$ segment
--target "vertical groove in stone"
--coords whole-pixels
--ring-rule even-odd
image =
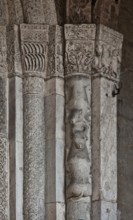
[[[90,220],[91,208],[92,182],[91,184],[91,76],[92,62],[94,53],[95,37],[95,25],[82,25],[78,26],[74,25],[65,25],[65,32],[66,46],[65,50],[66,54],[66,60],[65,67],[66,65],[65,78],[65,96],[66,104],[65,108],[66,112],[65,116],[66,136],[66,159],[65,163],[66,175],[66,220],[72,220],[83,219]]]
[[[117,96],[120,91],[120,86],[119,82],[120,76],[121,52],[122,46],[122,42],[123,38],[121,34],[102,25],[98,25],[97,28],[96,40],[95,55],[93,64],[92,91],[92,161],[93,159],[92,176],[93,176],[92,183],[93,188],[92,193],[92,220],[110,219],[117,220],[117,110]]]
[[[8,88],[7,69],[7,61],[6,63],[7,55],[6,35],[6,27],[2,26],[0,26],[0,51],[1,49],[0,58],[1,62],[0,69],[0,219],[3,220],[8,220],[10,219],[9,214],[9,154],[8,135]]]
[[[10,218],[15,220],[19,218],[19,220],[23,220],[23,102],[22,79],[22,72],[20,52],[19,31],[19,29],[17,25],[10,27],[7,28],[7,36],[8,58],[8,63],[9,85],[9,136],[10,158]]]
[[[44,199],[45,193],[45,133],[44,125],[45,127],[44,114],[44,90],[45,86],[44,77],[46,76],[47,60],[48,26],[38,25],[21,25],[21,40],[22,54],[23,72],[24,78],[23,82],[24,106],[24,220],[44,220],[45,210],[45,203]]]

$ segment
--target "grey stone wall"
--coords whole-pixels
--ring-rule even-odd
[[[120,95],[118,97],[118,200],[119,218],[117,219],[124,220],[133,220],[133,207],[132,209],[133,202],[133,133],[132,135],[133,129],[133,0],[121,0],[121,3],[119,19],[119,31],[124,34],[123,54],[122,65],[122,73],[121,77],[122,87]]]

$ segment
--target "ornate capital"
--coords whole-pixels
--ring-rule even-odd
[[[22,62],[24,74],[26,76],[32,76],[43,77],[43,79],[46,75],[47,66],[48,48],[48,43],[49,39],[48,35],[49,31],[49,26],[45,25],[28,25],[22,24],[21,26],[20,24],[21,34],[21,38],[22,58]]]
[[[84,74],[89,76],[91,74],[92,64],[94,54],[95,40],[95,33],[96,29],[95,25],[91,25],[66,25],[65,28],[66,49],[66,57],[65,55],[66,63],[66,69],[65,74],[67,75]]]
[[[123,35],[113,30],[102,25],[98,25],[100,26],[97,26],[96,45],[95,48],[95,55],[93,65],[93,76],[102,76],[115,81],[119,81],[120,75],[121,57],[122,49]]]

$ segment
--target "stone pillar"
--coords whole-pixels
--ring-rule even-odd
[[[20,52],[19,31],[19,27],[16,25],[12,27],[8,27],[7,35],[8,57],[8,62],[9,84],[9,135],[10,157],[10,213],[11,219],[18,220],[16,219],[22,220],[23,218],[23,103],[22,74],[21,61]]]
[[[22,60],[23,64],[23,73],[24,81],[23,79],[24,91],[24,140],[24,220],[38,220],[36,219],[44,220],[45,210],[45,203],[44,199],[45,191],[45,166],[44,162],[45,144],[45,132],[44,125],[45,127],[44,114],[44,90],[45,86],[44,77],[46,76],[47,62],[48,40],[48,26],[40,25],[20,25],[21,33]]]
[[[122,35],[117,32],[102,25],[97,27],[95,58],[93,65],[92,92],[92,153],[93,167],[92,171],[93,179],[93,192],[92,201],[93,205],[92,214],[92,220],[103,220],[107,219],[112,220],[117,220],[117,96],[120,91],[120,86],[119,82],[120,72],[121,55],[122,43]]]
[[[46,155],[45,159],[46,167],[46,201],[45,199],[46,205],[46,220],[65,220],[65,212],[64,179],[64,148],[65,144],[64,113],[64,106],[65,102],[64,97],[64,76],[63,57],[64,53],[63,46],[63,28],[59,26],[50,26],[49,35],[49,42],[48,63],[47,76],[46,80],[45,101],[45,109],[46,125],[45,123],[46,129]]]
[[[66,54],[66,60],[65,64],[66,68],[65,75],[65,98],[66,96],[65,104],[66,102],[65,109],[66,143],[66,148],[65,146],[66,154],[65,166],[66,172],[66,219],[69,220],[90,220],[91,206],[92,185],[91,176],[91,70],[94,53],[95,41],[95,25],[65,25],[65,34],[66,46],[65,50]]]
[[[8,79],[7,60],[7,53],[6,34],[6,27],[4,26],[0,26],[0,219],[3,220],[8,220],[10,219],[9,208],[9,153],[8,134]]]

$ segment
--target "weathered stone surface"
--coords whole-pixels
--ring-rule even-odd
[[[92,219],[97,220],[109,218],[110,219],[117,219],[117,98],[116,98],[120,90],[119,85],[121,56],[122,40],[122,36],[118,33],[112,30],[100,25],[98,28],[96,39],[96,50],[94,62],[92,81],[92,150],[93,166],[92,170],[93,182],[93,192],[92,199],[93,203],[92,210]],[[114,58],[113,55],[115,50],[120,52],[115,54]],[[103,46],[104,50],[101,50]]]
[[[119,19],[119,30],[124,36],[123,49],[122,56],[123,56],[122,60],[121,79],[122,87],[120,95],[118,97],[118,204],[119,216],[118,220],[123,220],[127,219],[132,220],[133,218],[133,210],[132,206],[133,202],[133,189],[132,185],[133,181],[133,137],[132,133],[133,127],[133,83],[132,85],[133,79],[133,61],[132,63],[133,55],[133,30],[132,26],[133,18],[133,0],[126,0],[128,1],[121,0],[121,3]]]
[[[120,76],[120,70],[122,47],[123,38],[122,34],[121,34],[117,32],[112,29],[106,27],[102,25],[98,25],[100,26],[97,26],[96,45],[95,52],[95,56],[93,64],[93,75],[98,76],[96,75],[100,75],[116,81],[117,79],[119,82]]]
[[[46,216],[46,220],[56,220],[54,219],[61,220],[65,220],[65,204],[63,203],[48,203],[50,204],[46,204],[46,214],[47,212]]]
[[[55,139],[64,139],[64,97],[59,95],[50,95],[52,96],[48,96],[45,98],[45,102],[46,120],[46,137],[48,140]]]
[[[66,3],[67,1],[66,8],[66,22],[72,24],[82,24],[91,23],[91,17],[92,1],[90,0],[91,1],[85,0],[86,1],[77,0],[79,1],[73,0],[67,0]]]
[[[9,114],[9,136],[10,156],[10,218],[15,220],[18,218],[21,220],[23,220],[23,98],[22,89],[23,87],[21,78],[16,76],[9,79],[9,107],[10,105]]]
[[[104,25],[115,29],[117,28],[118,20],[119,13],[120,3],[121,0],[94,0],[93,7],[93,22],[97,23],[98,24],[100,23]]]
[[[5,220],[9,219],[9,154],[8,125],[8,88],[7,69],[7,52],[6,33],[6,27],[2,26],[0,26],[0,74],[0,218],[1,220]]]
[[[52,78],[46,81],[46,85],[45,94],[46,98],[47,96],[56,95],[54,94],[64,96],[64,79],[62,78],[55,77],[53,78]]]
[[[65,109],[66,142],[66,158],[65,162],[66,174],[66,207],[67,205],[66,214],[66,219],[85,219],[90,220],[90,214],[91,205],[90,198],[92,193],[91,174],[91,108],[91,82],[90,77],[94,53],[95,25],[83,25],[79,26],[71,25],[66,25],[65,29],[66,47],[66,54],[65,61],[66,59],[65,84],[65,98],[66,102]]]
[[[65,198],[64,195],[64,154],[64,149],[65,141],[62,139],[53,139],[49,140],[46,140],[46,147],[47,145],[46,152],[46,156],[45,160],[46,166],[46,177],[47,175],[46,182],[46,195],[45,193],[46,199],[46,203],[64,203]]]

